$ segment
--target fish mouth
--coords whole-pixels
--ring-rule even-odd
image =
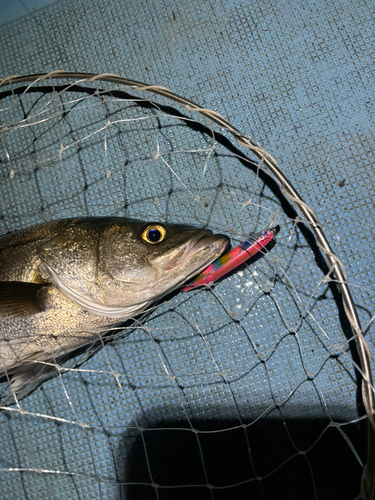
[[[193,272],[193,275],[203,269],[222,254],[227,249],[230,244],[230,240],[227,236],[220,234],[214,234],[209,230],[202,230],[195,235],[190,237],[183,243],[178,245],[165,255],[157,259],[152,263],[162,270],[169,271],[182,266],[195,255],[199,261],[198,269]],[[198,254],[207,254],[207,259],[199,258]]]

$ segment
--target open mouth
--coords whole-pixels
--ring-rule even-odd
[[[186,242],[171,250],[171,251],[156,263],[157,267],[164,270],[170,270],[181,266],[189,259],[197,253],[207,252],[207,261],[203,263],[203,267],[204,267],[220,256],[229,246],[229,239],[227,236],[220,234],[215,235],[209,230],[202,230],[195,235],[190,237]]]
[[[214,255],[212,260],[217,258],[225,251],[230,247],[230,241],[228,237],[224,235],[220,234],[215,234],[215,235],[210,232],[210,235],[201,237],[196,243],[190,256],[190,257],[196,253],[206,250],[210,250],[214,251]]]

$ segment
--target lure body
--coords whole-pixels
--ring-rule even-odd
[[[274,238],[280,229],[277,225],[276,227],[266,230],[251,236],[227,253],[222,256],[211,264],[182,289],[183,292],[189,291],[199,286],[206,285],[210,285],[222,277],[238,267],[254,256],[269,244]]]

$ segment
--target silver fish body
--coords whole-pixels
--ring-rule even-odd
[[[139,314],[154,302],[192,278],[223,253],[230,241],[223,235],[213,235],[211,231],[199,229],[188,226],[154,223],[124,218],[78,218],[46,223],[28,229],[9,234],[0,238],[0,377],[5,375],[12,383],[12,393],[21,398],[35,388],[48,362],[54,363],[69,353],[81,347],[99,340],[102,334],[116,324]]]

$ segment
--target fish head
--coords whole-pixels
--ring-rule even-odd
[[[98,268],[99,268],[98,280],[106,298],[106,303],[113,305],[124,304],[135,304],[145,301],[152,301],[179,287],[188,280],[197,274],[222,254],[229,244],[229,238],[221,234],[214,235],[210,230],[190,226],[157,222],[131,221],[127,220],[122,223],[117,223],[110,225],[104,230],[100,239]]]
[[[88,218],[75,220],[43,245],[38,252],[42,262],[42,276],[50,277],[57,288],[69,299],[89,311],[101,316],[123,317],[135,314],[154,301],[181,286],[219,257],[229,245],[229,238],[221,234],[214,235],[210,230],[183,225],[158,222],[149,222],[125,218]]]

